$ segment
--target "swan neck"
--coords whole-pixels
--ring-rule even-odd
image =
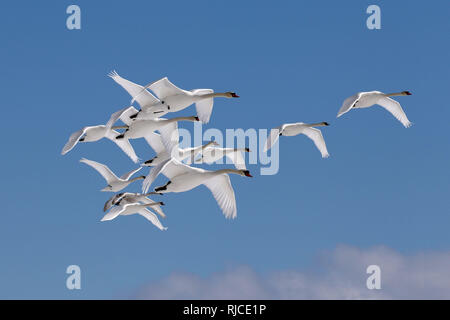
[[[217,175],[224,174],[239,174],[240,176],[241,172],[241,171],[236,169],[232,169],[228,168],[230,169],[222,169],[215,171],[216,176]]]
[[[200,95],[200,98],[204,99],[208,98],[221,97],[227,97],[229,96],[225,93],[221,93],[219,92],[217,93],[209,93]]]
[[[401,96],[405,95],[404,92],[398,92],[394,93],[390,93],[384,95],[387,97],[394,96]]]
[[[143,176],[139,176],[134,178],[128,181],[130,182],[130,183],[141,179],[145,179],[145,177]]]
[[[170,122],[185,121],[192,121],[192,122],[196,121],[196,118],[193,116],[189,116],[191,117],[177,117],[170,119],[166,120],[166,122]]]

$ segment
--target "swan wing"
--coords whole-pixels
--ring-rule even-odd
[[[310,127],[305,127],[301,132],[313,141],[315,145],[321,153],[322,157],[325,158],[329,157],[329,154],[327,150],[326,144],[321,131],[318,129]]]
[[[197,114],[197,115],[202,123],[208,123],[210,119],[212,113],[214,100],[211,96],[211,98],[201,99],[203,100],[198,101],[195,103]],[[190,91],[194,94],[209,94],[215,92],[211,89],[197,89]]]
[[[154,213],[149,210],[145,208],[141,208],[137,213],[142,216],[146,218],[148,220],[159,229],[165,231],[163,230],[167,230],[167,227],[164,227],[161,223],[158,218]]]
[[[107,221],[112,220],[118,216],[125,211],[126,207],[127,206],[116,206],[118,207],[114,207],[107,213],[105,215],[101,220],[102,221]]]
[[[176,122],[169,122],[169,123],[158,128],[159,133],[160,131],[161,140],[163,144],[169,155],[172,155],[174,148],[178,149],[179,140],[178,123]]]
[[[210,146],[202,151],[202,156],[201,158],[203,163],[211,164],[215,162],[224,156],[224,153],[223,148],[213,147]]]
[[[86,130],[89,127],[85,127],[71,134],[71,135],[66,143],[63,148],[61,154],[64,155],[74,148],[74,146],[78,143],[80,138],[85,134]]]
[[[118,179],[116,175],[105,165],[94,161],[83,158],[79,161],[90,166],[100,173],[107,182],[109,184],[110,184]]]
[[[160,134],[154,133],[156,132],[151,132],[144,137],[147,142],[156,153],[159,154],[165,151],[165,148],[161,138]]]
[[[407,128],[411,126],[412,124],[407,117],[401,106],[399,102],[388,97],[383,97],[377,101],[377,105],[378,104],[388,111]]]
[[[285,126],[286,125],[279,126],[281,127],[271,129],[270,135],[268,137],[265,144],[263,151],[266,152],[276,143],[279,138],[280,133],[282,132]]]
[[[176,159],[172,158],[164,161],[150,169],[149,173],[144,180],[142,189],[143,193],[147,193],[149,188],[156,178],[160,173],[164,174],[167,178],[171,179],[176,176],[187,173],[192,172],[198,173],[199,172],[204,172],[205,170],[198,168],[194,168],[184,164]]]
[[[132,120],[128,117],[138,112],[133,106],[128,106],[130,107],[127,107],[117,111],[111,115],[109,120],[106,125],[106,126],[109,130],[114,124],[119,119],[127,125],[131,125]]]
[[[169,96],[177,95],[181,94],[185,94],[185,91],[179,88],[169,81],[167,77],[165,77],[153,83],[148,87],[157,95],[158,98],[162,100]]]
[[[212,193],[223,213],[227,219],[232,218],[234,219],[237,215],[236,203],[234,191],[232,187],[230,179],[227,174],[222,174],[207,180],[204,184]]]
[[[152,209],[156,212],[163,218],[167,217],[166,216],[162,209],[160,205],[154,205],[153,204]],[[142,199],[140,199],[141,202],[145,204],[152,204],[156,202],[147,197],[142,197]]]
[[[339,117],[351,110],[351,109],[360,98],[361,94],[362,93],[358,93],[354,95],[345,99],[339,111],[338,112],[337,117]]]
[[[159,99],[158,99],[152,94],[149,91],[145,90],[143,86],[134,83],[130,81],[119,76],[116,71],[112,71],[108,76],[109,76],[117,83],[121,86],[138,102],[142,109],[149,107],[155,104],[159,103]]]
[[[126,154],[127,154],[134,163],[138,163],[139,162],[139,158],[136,154],[133,148],[128,139],[125,138],[121,139],[116,139],[116,138],[119,134],[118,132],[113,130],[108,130],[105,137],[112,141]]]
[[[125,193],[119,193],[117,194],[116,194],[111,197],[105,202],[103,210],[105,212],[111,208],[114,204],[117,201],[125,196]]]
[[[126,173],[121,176],[120,179],[125,180],[129,180],[132,175],[134,175],[134,174],[142,169],[142,167],[139,167]]]
[[[246,170],[246,166],[245,161],[243,156],[243,152],[239,150],[233,150],[233,151],[225,153],[226,157],[230,159],[233,163],[237,170]]]

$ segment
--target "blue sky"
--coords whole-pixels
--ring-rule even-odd
[[[449,162],[450,158],[448,124],[450,109],[445,99],[450,81],[449,53],[450,9],[446,1],[436,1],[431,5],[421,1],[284,1],[168,1],[74,2],[81,7],[82,30],[66,30],[68,1],[10,2],[0,3],[1,80],[4,121],[2,125],[2,222],[0,226],[0,298],[110,298],[131,296],[136,289],[180,271],[203,276],[238,266],[248,266],[260,274],[312,266],[319,254],[342,244],[363,249],[382,245],[408,256],[420,252],[450,250]],[[280,172],[273,176],[258,176],[259,165],[249,165],[255,178],[230,177],[237,196],[238,219],[226,221],[208,190],[202,187],[186,193],[163,195],[169,231],[161,232],[139,216],[123,217],[101,224],[103,202],[111,195],[99,192],[105,181],[93,170],[77,161],[83,157],[108,164],[119,175],[136,166],[109,141],[79,145],[64,157],[59,153],[70,134],[83,126],[105,123],[111,113],[129,104],[129,95],[106,75],[115,68],[124,77],[142,85],[165,76],[184,89],[212,88],[216,91],[234,90],[242,97],[237,100],[217,100],[208,128],[271,128],[286,122],[329,122],[332,126],[322,129],[331,157],[323,160],[309,139],[298,137],[280,139]],[[414,127],[407,129],[380,107],[353,111],[336,120],[336,114],[345,98],[357,92],[372,90],[388,92],[410,90],[414,95],[398,98]],[[65,288],[66,266],[77,263],[82,269],[82,290],[70,291]],[[366,7],[378,3],[382,13],[382,30],[366,29]],[[141,141],[132,142],[141,158],[151,158],[154,152]],[[178,115],[192,115],[192,106]],[[138,183],[129,189],[138,191]]]

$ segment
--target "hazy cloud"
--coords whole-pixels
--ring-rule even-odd
[[[404,255],[385,247],[376,247],[369,249],[362,249],[346,246],[340,246],[334,250],[322,253],[314,267],[307,270],[287,270],[263,274],[258,274],[249,267],[245,266],[213,274],[205,278],[192,274],[175,273],[157,282],[143,286],[136,294],[134,298],[147,299],[450,299],[450,252],[424,252],[411,255]],[[368,290],[366,286],[366,267],[373,264],[381,267],[381,290]]]

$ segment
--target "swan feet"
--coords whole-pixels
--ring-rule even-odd
[[[140,113],[138,112],[134,114],[129,117],[130,119],[134,119],[137,118],[138,114]]]
[[[169,180],[166,184],[166,185],[159,187],[155,188],[155,192],[163,191],[167,190],[167,186],[172,182],[170,181]]]

